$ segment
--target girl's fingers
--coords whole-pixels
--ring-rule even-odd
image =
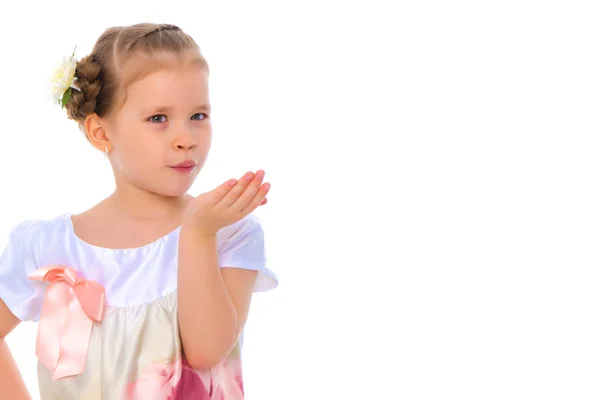
[[[241,210],[247,207],[255,198],[258,191],[262,183],[264,176],[264,171],[258,170],[254,178],[251,182],[245,189],[243,193],[239,196],[232,206],[233,210]]]
[[[260,187],[255,196],[252,200],[247,206],[242,209],[242,214],[245,215],[249,214],[261,205],[266,204],[267,200],[266,197],[271,187],[269,183],[265,183]]]
[[[236,202],[238,198],[244,191],[248,185],[252,181],[254,174],[249,172],[243,175],[241,179],[239,179],[237,183],[219,202],[218,206],[225,208],[229,207]]]
[[[238,182],[234,179],[231,179],[227,181],[220,185],[212,191],[213,195],[214,203],[215,204],[222,200],[232,189],[236,184]]]

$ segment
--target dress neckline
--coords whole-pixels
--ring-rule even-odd
[[[72,220],[73,214],[68,213],[62,215],[66,221],[69,233],[76,241],[82,245],[98,250],[105,252],[127,252],[142,251],[150,249],[155,247],[161,244],[167,240],[172,236],[178,234],[181,228],[181,225],[176,228],[170,232],[163,236],[150,243],[141,246],[128,248],[114,248],[104,247],[92,244],[86,241],[79,237],[75,231],[74,225]]]

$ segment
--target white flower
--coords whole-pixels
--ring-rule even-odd
[[[73,53],[70,57],[65,57],[61,63],[56,68],[50,80],[50,95],[52,100],[58,102],[59,105],[62,105],[63,98],[66,92],[71,88],[79,91],[80,89],[73,84],[76,80],[75,76],[76,64],[76,60]]]

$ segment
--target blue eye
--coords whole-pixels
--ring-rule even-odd
[[[147,120],[155,123],[159,123],[167,121],[166,120],[166,116],[161,114],[162,115],[154,115]]]
[[[203,120],[207,118],[208,116],[206,114],[202,113],[197,113],[192,116],[192,120]]]

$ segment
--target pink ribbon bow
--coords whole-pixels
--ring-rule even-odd
[[[36,355],[42,364],[46,366],[53,374],[53,380],[80,374],[84,371],[91,332],[94,321],[102,321],[105,305],[105,289],[97,282],[79,278],[76,272],[72,267],[55,265],[38,269],[29,275],[28,279],[49,282],[42,307],[36,345]]]

